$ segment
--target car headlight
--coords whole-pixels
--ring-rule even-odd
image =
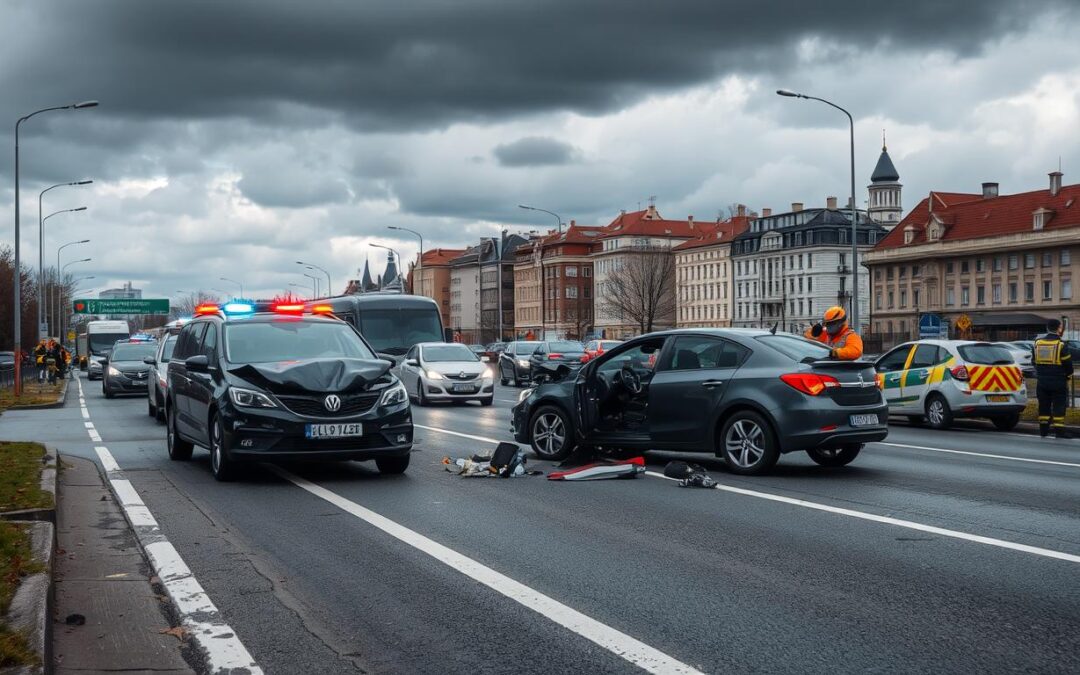
[[[260,408],[272,408],[277,407],[273,400],[269,397],[261,392],[235,387],[230,387],[229,392],[232,402],[236,405],[241,407]]]
[[[528,367],[530,364],[529,360],[519,359],[517,361],[517,365],[521,367]]]
[[[108,374],[111,376],[120,376],[121,372],[113,366],[109,366],[108,370]]]
[[[482,378],[486,381],[493,381],[494,377],[494,371],[489,368],[483,372]]]
[[[403,384],[399,381],[384,391],[380,399],[380,406],[394,405],[408,401],[408,394]]]
[[[520,392],[518,400],[519,404],[534,394],[536,388],[529,388]]]
[[[435,371],[431,370],[425,370],[425,374],[428,379],[435,380],[440,380],[444,377],[439,373]]]

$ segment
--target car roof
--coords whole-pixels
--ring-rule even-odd
[[[448,346],[459,345],[464,347],[469,348],[469,345],[463,343],[447,342],[438,342],[435,341],[431,342],[423,342],[415,344],[420,347],[437,346]]]

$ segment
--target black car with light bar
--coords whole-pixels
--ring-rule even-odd
[[[512,430],[517,441],[530,444],[540,459],[564,459],[577,445],[639,451],[660,450],[714,453],[725,460],[732,473],[754,475],[769,472],[782,454],[805,450],[813,461],[824,466],[844,466],[855,459],[865,443],[886,439],[888,409],[877,385],[872,362],[829,360],[829,348],[795,335],[750,329],[690,329],[653,333],[619,344],[585,364],[580,370],[523,392],[512,412]]]
[[[219,480],[232,479],[242,461],[373,460],[382,474],[400,474],[407,470],[414,437],[409,398],[400,381],[389,371],[393,363],[379,356],[351,325],[334,317],[324,306],[306,309],[303,304],[258,304],[235,302],[221,306],[205,305],[196,309],[196,317],[181,330],[168,367],[165,403],[168,454],[172,460],[189,460],[196,445],[210,449],[212,474]]]

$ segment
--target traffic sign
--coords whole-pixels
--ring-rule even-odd
[[[168,299],[74,299],[73,304],[73,312],[77,314],[110,315],[149,314],[168,314],[170,309]]]
[[[966,331],[972,326],[972,322],[970,318],[965,314],[961,314],[957,319],[955,323],[957,328],[961,331]]]
[[[919,329],[920,339],[935,339],[942,337],[942,321],[940,315],[929,313],[920,314],[919,321]]]

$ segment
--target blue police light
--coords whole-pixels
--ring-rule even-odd
[[[254,313],[255,309],[253,305],[249,303],[239,302],[230,302],[224,305],[223,310],[227,315],[237,315]]]

